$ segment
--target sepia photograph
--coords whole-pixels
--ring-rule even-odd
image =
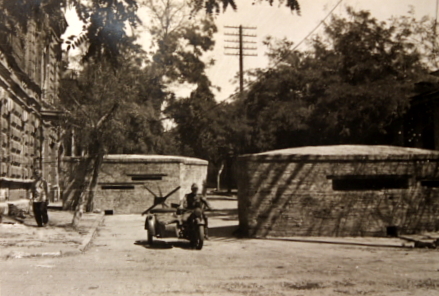
[[[439,288],[439,0],[0,0],[0,296],[76,295],[251,296],[438,296]]]

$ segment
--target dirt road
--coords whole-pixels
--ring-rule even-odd
[[[144,219],[139,215],[107,216],[92,247],[83,255],[59,258],[43,258],[0,261],[0,295],[160,295],[314,295],[439,295],[439,255],[437,250],[365,247],[264,240],[237,239],[230,235],[237,223],[235,210],[228,209],[214,213],[211,219],[211,238],[201,251],[189,250],[187,242],[169,239],[160,242],[151,248],[146,242],[146,232],[143,228]]]

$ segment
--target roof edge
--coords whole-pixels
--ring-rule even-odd
[[[107,163],[121,162],[124,163],[137,163],[141,162],[145,163],[180,163],[196,165],[208,165],[208,161],[206,160],[196,158],[180,156],[168,155],[158,155],[136,154],[110,154],[104,156],[104,162]]]

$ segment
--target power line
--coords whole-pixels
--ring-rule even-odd
[[[439,0],[436,0],[435,18],[434,25],[434,34],[436,37],[436,28],[437,24],[438,14]]]
[[[328,17],[332,15],[334,11],[343,1],[344,0],[339,0],[337,3],[330,11],[319,23],[316,27],[312,30],[292,49],[293,51],[296,49],[307,39],[323,24]],[[242,90],[238,91],[240,92],[235,92],[228,96],[223,102],[232,99],[242,92]],[[247,88],[246,89],[256,83],[256,81],[250,81],[252,82],[248,82],[246,86],[243,88]],[[269,68],[271,68],[275,67],[277,64],[273,66]],[[438,2],[439,4],[439,0],[437,0]]]
[[[434,38],[436,38],[437,30],[437,24],[438,14],[439,0],[436,0],[435,18],[434,22],[433,33]]]
[[[339,1],[331,10],[319,23],[314,29],[310,31],[310,33],[297,44],[293,49],[294,50],[298,47],[307,39],[323,24],[328,17],[332,15],[333,11],[340,5],[343,0],[339,0]]]

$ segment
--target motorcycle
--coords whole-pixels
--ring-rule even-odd
[[[176,238],[189,240],[191,248],[201,250],[204,243],[206,222],[204,216],[204,211],[201,204],[193,209],[183,209],[179,208],[179,204],[172,203],[170,208],[166,203],[167,198],[180,189],[180,187],[177,187],[165,196],[158,196],[147,188],[154,196],[154,204],[142,213],[142,216],[146,214],[145,226],[144,227],[147,231],[147,236],[149,245],[153,245],[154,241],[154,237],[159,238],[178,237]],[[162,205],[162,208],[155,208],[159,205]]]

